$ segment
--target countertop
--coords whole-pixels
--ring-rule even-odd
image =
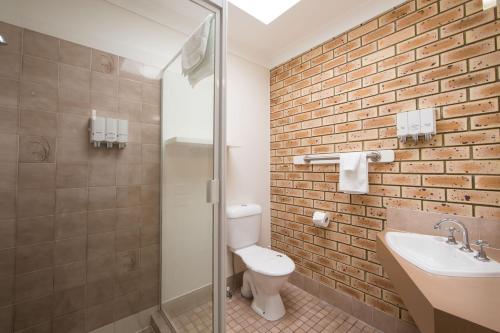
[[[387,229],[377,235],[377,249],[378,257],[387,271],[392,282],[414,318],[419,328],[423,333],[434,332],[500,332],[500,278],[489,278],[451,277],[432,274],[422,270],[407,261],[391,250],[385,239],[385,234],[389,231],[399,231]],[[500,261],[500,249],[487,248],[487,253],[490,258]]]

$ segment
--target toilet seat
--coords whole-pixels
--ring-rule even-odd
[[[282,253],[270,249],[255,245],[236,250],[234,253],[241,257],[246,266],[253,271],[268,276],[284,276],[292,273],[295,269],[295,264],[289,257]]]

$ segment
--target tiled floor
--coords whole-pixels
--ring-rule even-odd
[[[245,333],[268,332],[274,333],[283,332],[301,332],[314,333],[318,332],[359,333],[363,332],[378,333],[381,332],[337,308],[313,296],[287,282],[281,293],[287,312],[283,318],[277,321],[270,322],[257,315],[250,307],[251,300],[243,298],[238,291],[227,301],[226,312],[227,333]],[[211,332],[211,303],[207,303],[177,317],[172,319],[178,333]]]
[[[212,303],[211,301],[196,307],[178,316],[172,317],[171,320],[173,325],[176,329],[178,333],[198,333],[212,332]]]

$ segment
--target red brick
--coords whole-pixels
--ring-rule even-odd
[[[478,160],[476,161],[451,161],[447,162],[447,173],[470,174],[497,174],[500,167],[500,160],[494,160],[490,161],[486,160],[482,161]]]
[[[363,86],[367,86],[375,84],[393,79],[396,77],[396,72],[394,69],[390,69],[385,71],[374,74],[363,78]]]
[[[456,48],[464,44],[463,36],[461,34],[455,35],[450,37],[444,38],[431,44],[421,47],[416,50],[417,54],[417,59],[423,58],[432,55],[441,53],[448,50]]]
[[[441,91],[445,91],[463,88],[482,84],[490,82],[495,81],[496,77],[494,69],[490,69],[482,71],[471,73],[455,77],[447,79],[441,81]]]
[[[417,84],[417,79],[416,75],[409,75],[411,76],[406,76],[393,80],[385,82],[380,84],[380,92],[382,93],[411,86]]]
[[[362,60],[363,66],[365,66],[382,60],[391,57],[395,55],[395,47],[393,46],[373,53],[369,55],[363,57]]]
[[[439,66],[439,56],[437,55],[435,56],[423,59],[407,64],[398,67],[398,76],[402,76],[419,72],[425,70],[433,68]]]
[[[490,99],[461,104],[459,105],[447,106],[443,108],[443,117],[446,118],[466,116],[470,115],[486,113],[495,112],[499,110],[498,105],[498,101],[495,97],[495,99]]]
[[[497,145],[488,145],[474,146],[473,149],[473,158],[476,159],[493,159],[498,158],[499,155],[500,157],[500,144],[495,144]]]
[[[443,214],[447,214],[465,216],[472,216],[472,206],[468,205],[452,203],[445,202],[427,201],[423,201],[423,210],[426,211],[439,213]]]
[[[438,82],[430,82],[432,83],[423,84],[416,86],[402,89],[397,91],[397,97],[398,101],[400,100],[409,99],[436,93],[439,89],[439,85]]]
[[[457,63],[451,64],[433,69],[423,72],[419,74],[419,79],[421,83],[432,81],[464,73],[467,71],[466,61],[462,61]]]
[[[394,21],[414,11],[415,11],[415,5],[414,1],[411,1],[394,9],[387,13],[383,15],[379,18],[379,25],[382,26],[386,24]]]
[[[460,176],[452,175],[454,176],[444,175],[423,175],[423,185],[426,186],[436,187],[453,188],[472,188],[472,180],[471,176]]]
[[[477,189],[496,190],[500,190],[500,176],[481,176],[477,175],[476,177],[475,175],[475,188]],[[479,202],[482,203],[484,202]]]
[[[339,47],[334,49],[334,57],[336,57],[360,47],[361,43],[361,40],[358,38],[340,46]]]
[[[440,6],[441,10],[445,10],[459,5],[468,1],[469,0],[440,0]]]
[[[476,87],[470,89],[470,99],[473,100],[481,99],[490,97],[499,96],[500,96],[500,82],[497,81],[497,82],[484,85]]]
[[[483,24],[488,22],[494,20],[494,15],[493,11],[485,11],[463,18],[440,28],[441,38],[461,32]]]
[[[447,192],[448,200],[452,202],[456,202],[469,203],[491,205],[500,206],[500,191],[489,191],[471,190],[449,189]]]
[[[493,129],[491,130],[478,131],[474,131],[455,133],[445,134],[445,145],[463,145],[478,144],[493,143],[497,142],[500,138],[498,129]]]
[[[377,46],[375,42],[370,44],[363,46],[348,53],[348,60],[351,61],[376,51],[377,50]]]
[[[432,188],[418,187],[407,187],[403,186],[401,189],[402,193],[402,197],[406,198],[419,199],[431,200],[440,201],[445,201],[445,190],[443,189]]]
[[[323,52],[326,52],[335,48],[346,43],[347,41],[347,35],[344,34],[344,35],[337,37],[330,41],[326,42],[323,46]]]
[[[362,24],[358,27],[352,30],[348,33],[348,40],[352,40],[357,38],[370,32],[378,28],[378,24],[377,20],[372,20],[372,21]]]
[[[411,51],[404,53],[387,59],[382,61],[378,64],[379,70],[384,70],[405,64],[411,62],[415,60],[415,53]]]
[[[437,107],[449,104],[461,103],[466,101],[466,93],[465,88],[464,90],[460,90],[443,93],[430,96],[423,97],[418,99],[419,108]]]
[[[396,26],[398,30],[414,24],[434,15],[438,13],[438,5],[435,3],[424,8],[420,9],[415,12],[404,17],[396,21]]]
[[[408,39],[415,36],[415,29],[414,25],[404,29],[390,35],[382,39],[377,42],[379,50],[380,49],[382,49]]]
[[[500,23],[498,20],[482,26],[470,30],[466,32],[466,42],[469,43],[473,42],[493,36],[500,34]]]
[[[374,31],[370,33],[369,33],[362,37],[362,44],[365,45],[372,42],[389,35],[393,33],[395,29],[394,23],[386,25],[385,25]]]
[[[470,70],[477,70],[489,67],[500,65],[500,51],[496,51],[491,53],[474,58],[468,60]]]
[[[434,42],[438,40],[438,33],[437,29],[436,29],[423,34],[419,35],[415,37],[397,44],[397,53],[401,53],[406,52],[430,43]]]
[[[431,30],[457,20],[463,17],[464,15],[462,6],[449,10],[441,13],[437,15],[423,21],[417,24],[417,33],[419,34],[423,32]]]
[[[472,117],[470,118],[471,128],[472,129],[492,128],[496,128],[500,127],[500,113],[496,113],[494,114],[484,115]]]
[[[395,93],[393,92],[388,92],[386,93],[381,94],[371,97],[365,98],[362,100],[362,104],[363,108],[369,107],[376,106],[393,102],[395,101]]]
[[[491,52],[495,50],[495,44],[494,39],[489,39],[487,40],[461,47],[460,48],[440,54],[441,64],[446,64],[478,56],[487,53]]]

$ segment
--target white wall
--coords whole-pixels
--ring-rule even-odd
[[[270,246],[270,156],[270,142],[269,69],[229,53],[227,67],[227,142],[238,147],[229,147],[227,155],[227,175],[226,200],[227,204],[248,203],[258,203],[263,209],[260,246]],[[231,260],[231,255],[228,250],[227,267],[227,276],[232,275]],[[242,271],[241,261],[237,260],[236,265],[236,271]]]

